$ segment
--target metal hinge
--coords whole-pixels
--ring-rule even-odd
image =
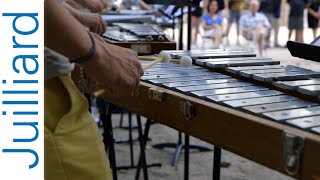
[[[149,88],[148,91],[148,98],[154,100],[161,102],[164,100],[164,92],[151,88]]]
[[[180,104],[180,110],[184,115],[186,119],[190,119],[196,115],[194,106],[188,101],[181,101]]]
[[[284,151],[284,162],[285,170],[288,174],[292,176],[297,174],[299,172],[301,160],[303,154],[304,142],[304,138],[288,132],[284,132],[284,141],[283,145]]]

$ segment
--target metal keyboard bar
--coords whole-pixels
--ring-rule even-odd
[[[283,110],[299,108],[309,107],[318,105],[319,104],[315,103],[298,99],[298,100],[286,102],[282,102],[269,104],[258,105],[252,106],[247,106],[242,108],[253,113],[258,114],[267,112]]]
[[[221,95],[209,96],[205,97],[216,102],[218,102],[230,100],[249,99],[252,98],[263,97],[274,96],[278,95],[282,95],[283,93],[279,91],[273,90],[264,90],[266,91],[249,92],[234,94]]]
[[[278,81],[295,80],[299,80],[311,78],[315,78],[320,77],[320,73],[319,72],[315,72],[311,71],[312,72],[303,72],[305,73],[297,72],[293,72],[287,73],[289,72],[283,73],[279,73],[261,74],[257,74],[253,75],[253,79],[260,81],[267,82]]]
[[[225,101],[223,103],[235,108],[248,106],[257,105],[272,103],[281,102],[297,100],[298,98],[292,96],[284,95],[280,95],[276,96],[268,97],[263,97],[248,99],[237,100]]]
[[[195,77],[195,74],[193,73],[188,72],[185,72],[181,73],[173,73],[157,75],[150,75],[142,76],[141,79],[144,80],[161,79],[169,78],[182,77],[182,76],[185,77]],[[199,72],[198,71],[197,76],[208,76],[212,75],[212,73],[204,72]]]
[[[261,90],[267,90],[267,88],[259,86],[252,85],[254,86],[241,87],[231,88],[219,89],[209,90],[195,91],[189,92],[192,94],[196,96],[202,97],[205,96],[215,95],[226,94],[230,94],[246,92],[255,92]]]
[[[298,92],[302,93],[300,94],[305,94],[311,96],[319,96],[320,92],[320,85],[308,85],[306,86],[302,86],[298,87]]]
[[[187,77],[173,78],[161,79],[149,80],[147,81],[155,84],[159,84],[175,82],[183,82],[192,81],[201,80],[218,79],[224,79],[229,77],[229,76],[221,74],[217,74],[217,75],[204,76],[198,77]]]
[[[256,60],[271,60],[271,58],[257,57],[237,57],[233,58],[223,58],[207,59],[199,59],[195,60],[195,64],[201,65],[205,65],[210,62],[214,62],[227,61],[239,61]]]
[[[252,78],[254,74],[260,74],[277,73],[286,73],[297,72],[302,73],[307,72],[311,72],[311,70],[308,70],[304,68],[295,67],[289,66],[291,67],[286,66],[285,68],[281,69],[273,69],[257,70],[252,70],[240,71],[240,73],[239,74],[244,77]]]
[[[306,128],[317,127],[315,126],[320,126],[320,116],[313,116],[311,117],[307,117],[296,119],[285,121],[288,123],[304,129]]]
[[[318,115],[320,115],[320,106],[314,106],[316,107],[305,108],[295,109],[279,111],[263,113],[263,115],[271,118],[272,119],[277,121],[291,119],[303,117],[313,116]]]
[[[304,80],[288,81],[280,81],[276,82],[276,85],[279,87],[286,89],[293,90],[297,90],[299,86],[312,85],[320,85],[320,80],[316,79],[307,79],[309,80]]]
[[[197,91],[202,90],[219,89],[229,88],[240,87],[250,86],[254,84],[243,82],[230,82],[232,83],[217,84],[213,84],[197,86],[180,87],[177,87],[175,88],[183,92]]]
[[[312,131],[316,132],[316,133],[320,134],[320,127],[315,127],[317,128],[312,128]]]
[[[237,66],[250,66],[267,65],[277,65],[281,63],[279,61],[271,60],[249,60],[247,61],[228,61],[214,62],[210,62],[206,63],[207,66],[211,68],[221,68]]]
[[[226,67],[225,69],[226,71],[234,74],[238,74],[240,71],[251,70],[255,70],[272,69],[280,69],[284,68],[284,66],[278,65],[262,65],[258,66],[250,66],[234,67]]]
[[[218,84],[225,83],[236,82],[240,82],[239,80],[235,79],[231,79],[227,78],[229,79],[225,79],[209,80],[200,80],[196,81],[182,82],[165,83],[163,85],[169,88],[179,87],[190,86],[200,85],[211,84]]]

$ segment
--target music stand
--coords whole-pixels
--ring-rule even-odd
[[[320,36],[318,36],[314,41],[309,44],[293,41],[288,41],[287,44],[288,49],[293,57],[297,57],[317,62],[320,62]]]

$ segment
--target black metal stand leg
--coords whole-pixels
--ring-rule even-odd
[[[140,176],[140,171],[142,166],[146,166],[146,168],[150,167],[154,167],[156,166],[160,167],[162,165],[159,163],[157,163],[149,164],[147,166],[146,162],[145,164],[141,161],[141,159],[143,155],[141,153],[139,158],[140,160],[138,163],[137,168],[137,169],[135,177],[135,180],[138,180]],[[147,141],[149,133],[150,127],[152,123],[153,122],[149,119],[148,118],[145,126],[144,132],[141,139],[143,143],[143,150],[145,153],[145,148]],[[141,130],[142,132],[142,128],[141,126]]]
[[[132,130],[132,115],[131,117],[132,113],[130,112],[128,113],[129,117],[129,135],[130,151],[130,162],[131,166],[134,166],[134,158],[133,145]]]
[[[189,155],[190,145],[189,147],[190,143],[189,145],[190,140],[189,139],[189,135],[185,135],[185,143],[184,147],[185,153],[184,151],[185,155],[184,153],[185,156],[184,161],[184,180],[188,180],[189,178]]]
[[[123,126],[123,114],[125,113],[121,113],[120,117],[119,128],[122,128]]]
[[[104,133],[103,131],[103,136],[105,147],[106,152],[108,152],[110,164],[110,166],[112,169],[113,179],[116,180],[117,180],[117,175],[116,162],[114,145],[114,141],[112,127],[112,123],[111,119],[112,115],[112,105],[110,104],[104,103],[104,109],[105,111],[100,115],[101,122],[102,120],[103,127]]]
[[[132,114],[131,112],[128,112],[125,110],[124,109],[122,113],[121,111],[119,124],[118,126],[114,126],[113,128],[128,129],[128,131],[131,127],[131,129],[135,129],[139,128],[137,126],[133,126],[129,127],[130,126],[124,126],[123,123],[124,119],[122,118],[124,118],[124,114],[125,114],[127,113],[129,117],[129,119]],[[116,143],[128,143],[128,140],[119,140],[121,141],[116,141]]]
[[[216,180],[220,180],[220,173],[221,167],[220,169],[221,159],[221,148],[215,146],[214,148],[214,152],[213,167],[213,178],[211,179]]]
[[[138,132],[139,136],[140,151],[140,155],[138,167],[137,168],[141,167],[139,165],[142,165],[143,172],[144,178],[146,180],[148,180],[148,173],[146,160],[145,149],[145,143],[143,137],[141,121],[141,119],[139,115],[137,115]],[[136,178],[138,178],[137,176]]]
[[[176,149],[175,152],[171,161],[172,166],[176,166],[179,160],[181,153],[184,148],[185,144],[182,143],[182,133],[180,132],[178,132],[178,142],[176,143],[164,143],[153,145],[153,147],[159,149],[170,148],[174,148]],[[189,148],[191,149],[195,149],[201,152],[205,152],[212,151],[211,149],[203,146],[197,145],[190,145],[189,143]]]

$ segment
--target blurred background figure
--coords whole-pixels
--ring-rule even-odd
[[[288,36],[288,41],[289,39],[290,41],[293,30],[295,31],[295,41],[301,42],[305,41],[303,39],[304,21],[303,18],[304,13],[304,9],[309,6],[308,0],[287,0],[287,1],[289,4],[290,8],[288,24],[289,33]]]
[[[239,33],[240,35],[239,26],[239,21],[241,14],[244,9],[246,1],[247,0],[228,0],[227,7],[225,8],[229,9],[229,11],[228,15],[229,15],[227,31],[226,35],[228,40],[228,37],[232,23],[234,22],[236,23],[237,33],[237,43],[239,46]]]
[[[272,45],[270,41],[271,39],[272,29],[274,33],[274,47],[280,47],[278,39],[279,30],[280,22],[280,16],[281,6],[282,0],[261,0],[260,5],[260,11],[265,14],[269,21],[271,25],[271,27],[268,32],[266,38],[265,47],[271,47]]]
[[[194,46],[197,42],[197,38],[199,33],[199,26],[201,22],[201,17],[203,12],[201,11],[203,11],[201,7],[200,8],[200,4],[198,7],[197,5],[193,11],[192,11],[191,15],[191,19],[192,35],[192,43]],[[207,3],[206,1],[205,3]]]
[[[202,22],[201,24],[204,30],[204,32],[203,37],[208,38],[212,38],[214,43],[214,47],[212,48],[221,48],[222,44],[222,40],[223,30],[222,26],[223,20],[222,16],[218,15],[218,5],[217,1],[213,0],[215,1],[210,1],[208,5],[207,6],[207,13],[202,16]]]
[[[259,54],[261,56],[263,55],[263,51],[265,38],[269,28],[270,28],[270,24],[266,16],[262,13],[258,12],[259,8],[259,4],[258,0],[251,0],[249,4],[249,13],[247,13],[241,16],[239,23],[240,28],[241,32],[245,39],[252,41],[257,45]]]
[[[308,8],[308,27],[312,29],[313,33],[313,38],[315,39],[317,37],[317,33],[319,25],[319,20],[320,16],[319,9],[320,4],[320,0],[311,0],[311,3],[309,7]]]

